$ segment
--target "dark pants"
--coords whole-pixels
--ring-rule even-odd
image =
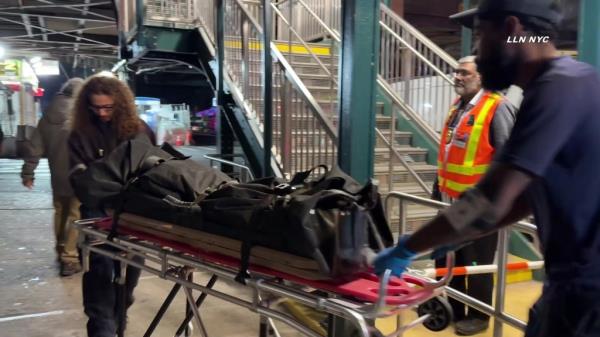
[[[498,234],[495,233],[477,240],[470,244],[456,251],[455,266],[463,266],[486,265],[493,263],[497,246]],[[483,302],[491,305],[492,301],[493,283],[493,273],[463,276],[454,276],[449,285],[450,287],[477,299]],[[467,317],[489,320],[489,316],[473,308],[468,308],[462,303],[451,298],[448,298],[452,307],[455,321],[463,320]],[[440,259],[436,261],[436,268],[445,267],[445,259]]]
[[[525,337],[600,337],[600,280],[595,280],[562,282],[557,284],[545,285],[542,295],[529,312],[529,319]]]
[[[125,291],[125,311],[133,302],[133,291],[138,282],[141,272],[139,269],[128,266],[126,270],[126,280],[124,289],[116,284],[120,269],[120,263],[108,257],[91,252],[89,258],[89,271],[85,272],[82,279],[83,301],[84,311],[88,318],[87,329],[88,337],[115,337],[119,324],[118,303],[120,292]],[[81,210],[82,219],[105,216],[103,212],[96,210],[91,210],[82,205]],[[144,260],[140,258],[135,262],[141,262]],[[103,248],[111,249],[105,246],[99,246]]]

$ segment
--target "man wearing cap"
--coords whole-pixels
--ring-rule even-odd
[[[480,37],[477,63],[484,88],[498,91],[514,84],[524,89],[523,100],[511,135],[485,175],[475,187],[465,192],[460,199],[411,236],[401,238],[397,246],[381,252],[375,261],[375,270],[380,273],[389,268],[396,275],[401,274],[417,252],[465,241],[497,230],[533,213],[543,248],[546,277],[542,295],[530,311],[526,337],[600,336],[600,222],[600,98],[600,78],[593,67],[567,57],[559,57],[553,42],[561,16],[555,0],[481,0],[478,8],[452,16],[463,24],[476,27]]]
[[[454,89],[459,96],[451,107],[443,130],[438,155],[438,175],[433,187],[432,199],[452,203],[467,189],[474,186],[484,174],[496,153],[507,140],[515,120],[515,108],[500,93],[482,89],[480,75],[477,70],[474,56],[467,56],[460,59],[454,73]],[[460,266],[488,265],[493,263],[497,242],[497,234],[493,233],[474,242],[456,251],[456,264]],[[489,316],[473,308],[466,308],[463,303],[450,298],[454,316],[456,333],[460,335],[472,335],[488,329]],[[453,277],[450,286],[455,289],[486,303],[491,304],[493,289],[493,274],[482,274],[478,275]],[[445,267],[445,259],[436,260],[436,267]]]

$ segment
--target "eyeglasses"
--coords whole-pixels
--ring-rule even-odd
[[[464,69],[456,69],[453,73],[454,77],[467,77],[474,74],[474,73]]]
[[[112,112],[114,108],[113,105],[106,105],[98,106],[91,104],[90,103],[89,107],[91,110],[97,113],[103,110],[107,112]]]

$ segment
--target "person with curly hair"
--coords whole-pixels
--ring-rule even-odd
[[[121,143],[133,139],[144,138],[155,144],[155,135],[139,117],[136,110],[133,94],[126,84],[114,77],[99,75],[91,76],[84,84],[75,99],[71,133],[68,139],[71,173],[86,169],[89,164],[106,156]],[[120,322],[117,306],[117,294],[120,290],[116,283],[115,270],[119,270],[119,262],[98,254],[90,253],[88,271],[84,273],[82,281],[84,312],[88,316],[87,331],[89,337],[115,337],[118,326],[123,330],[125,322]],[[141,274],[139,269],[128,266],[125,285],[127,308],[133,303],[133,291]],[[95,209],[82,202],[80,210],[82,219],[107,216],[103,209]]]

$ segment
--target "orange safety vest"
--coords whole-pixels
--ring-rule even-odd
[[[440,192],[444,193],[453,198],[457,198],[466,190],[476,184],[487,170],[496,150],[490,145],[489,132],[492,119],[502,97],[497,93],[486,91],[471,110],[464,113],[452,132],[449,128],[449,124],[453,116],[458,110],[458,100],[452,107],[443,129],[438,156],[438,182]],[[450,146],[446,156],[446,147],[449,142]]]

